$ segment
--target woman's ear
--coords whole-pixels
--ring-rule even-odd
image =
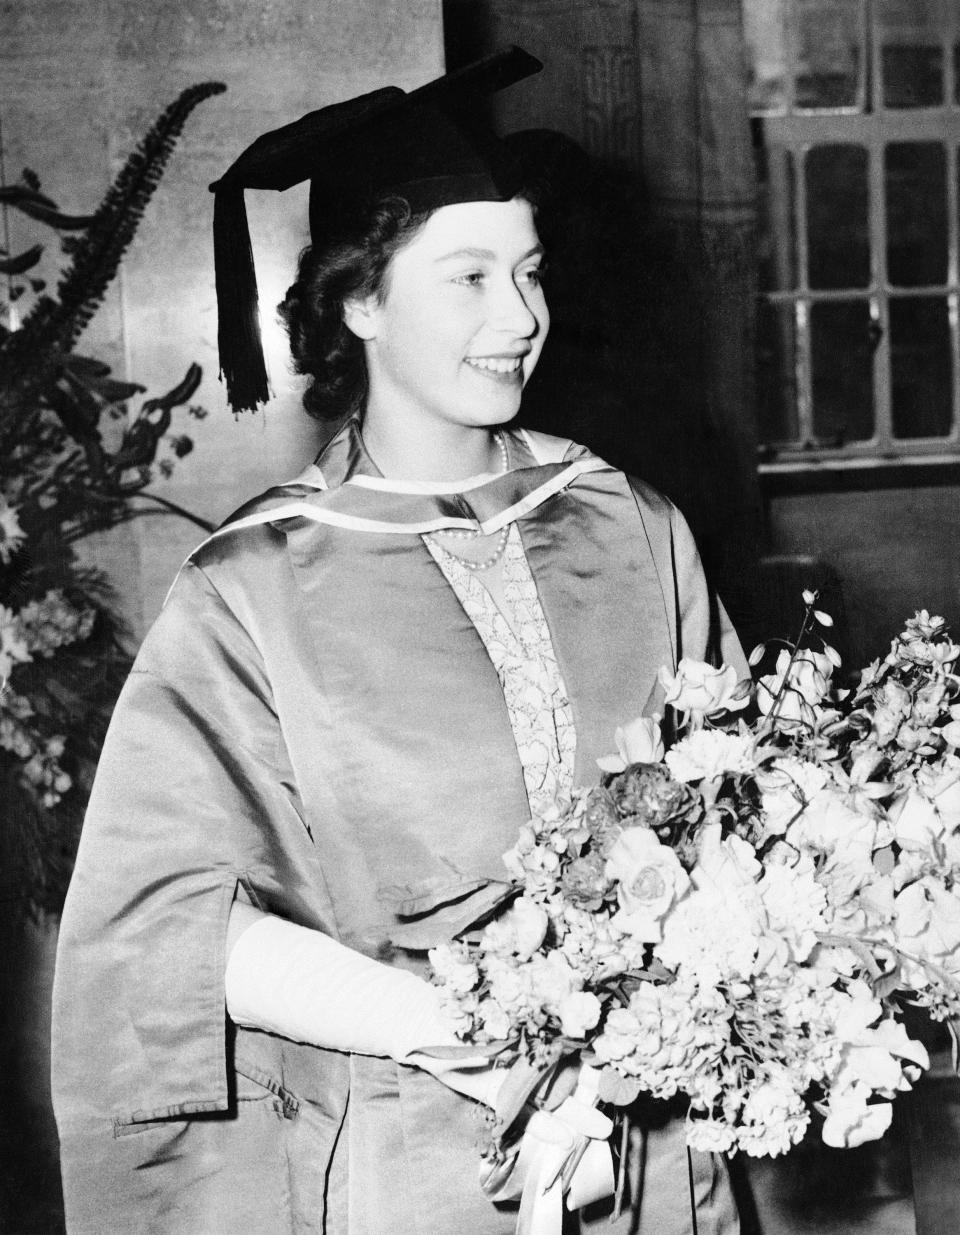
[[[353,297],[344,301],[343,310],[343,320],[348,329],[361,340],[368,341],[374,338],[377,332],[377,315],[378,301],[375,295],[364,297]]]

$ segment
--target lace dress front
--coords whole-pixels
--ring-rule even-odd
[[[572,789],[576,739],[572,711],[539,598],[516,524],[511,524],[504,552],[503,567],[505,594],[512,619],[509,623],[478,575],[428,537],[424,541],[478,633],[495,668],[501,684],[520,761],[532,814],[546,810],[557,796]]]

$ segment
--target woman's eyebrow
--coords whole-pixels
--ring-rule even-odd
[[[498,255],[492,250],[472,247],[465,247],[460,249],[444,254],[435,259],[438,263],[457,259],[468,258],[475,260],[495,261]],[[544,255],[544,246],[539,243],[519,257],[518,264],[533,257]]]

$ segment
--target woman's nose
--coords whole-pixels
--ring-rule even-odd
[[[503,280],[496,290],[496,299],[491,311],[492,324],[502,331],[508,331],[518,337],[526,338],[535,335],[539,328],[539,319],[529,303],[524,291],[512,277]]]

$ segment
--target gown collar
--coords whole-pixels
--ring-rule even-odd
[[[352,417],[321,452],[316,461],[292,482],[271,490],[235,513],[213,536],[255,525],[299,518],[359,532],[395,534],[419,534],[446,529],[473,529],[487,535],[530,513],[585,473],[611,469],[607,463],[585,452],[571,461],[538,463],[528,434],[506,431],[508,471],[502,475],[440,485],[384,479],[365,449],[357,420]]]

